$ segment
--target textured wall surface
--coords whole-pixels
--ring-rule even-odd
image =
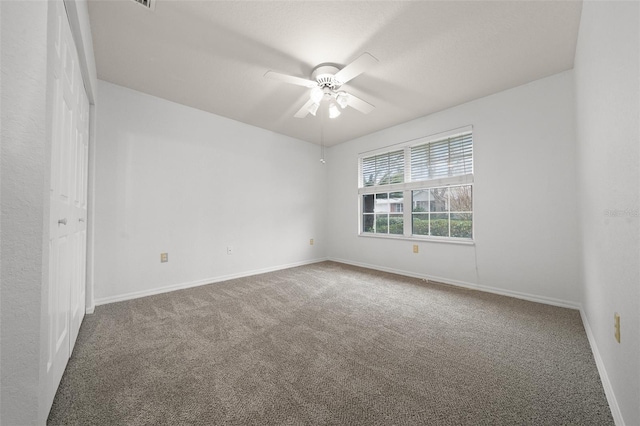
[[[576,211],[575,154],[573,119],[573,75],[569,71],[462,105],[331,148],[329,158],[328,193],[332,194],[332,202],[341,207],[328,210],[329,256],[333,258],[431,277],[465,285],[481,285],[511,294],[517,293],[558,302],[578,302],[577,259],[578,226],[575,219]],[[358,153],[466,126],[473,125],[474,149],[474,218],[475,246],[436,242],[381,239],[358,236]],[[420,245],[420,254],[412,254],[412,244]]]
[[[222,278],[325,258],[324,227],[326,168],[319,161],[320,147],[225,118],[99,81],[98,135],[95,198],[95,295],[99,302],[133,294],[149,294],[166,287],[187,284],[205,283]],[[168,252],[169,261],[161,264],[159,255]],[[227,246],[233,247],[233,255],[227,255]],[[313,237],[315,245],[308,244]]]
[[[640,190],[640,75],[639,36],[640,4],[636,2],[584,2],[583,12],[575,64],[577,142],[582,236],[581,255],[581,277],[583,284],[583,306],[620,410],[620,415],[626,425],[640,424]],[[621,344],[614,340],[613,316],[616,311],[621,317]]]
[[[30,424],[38,422],[39,413],[42,282],[47,273],[44,244],[48,217],[48,176],[50,168],[50,153],[47,147],[46,125],[46,99],[47,21],[48,6],[46,2],[2,2],[1,27],[2,78],[1,83],[2,127],[1,168],[1,238],[2,262],[1,277],[2,307],[1,330],[2,351],[1,356],[1,409],[2,423],[7,425]]]

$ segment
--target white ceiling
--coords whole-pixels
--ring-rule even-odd
[[[578,1],[437,1],[413,2],[383,1],[285,1],[158,1],[153,12],[129,0],[90,0],[89,8],[98,75],[101,79],[159,97],[310,142],[320,143],[321,124],[324,120],[324,144],[330,146],[500,91],[572,68],[582,3]],[[308,99],[308,89],[263,78],[267,70],[308,78],[315,65],[326,62],[347,65],[364,52],[369,52],[381,62],[346,84],[344,88],[377,107],[367,116],[347,107],[337,119],[308,116],[302,119],[294,118],[294,114]]]

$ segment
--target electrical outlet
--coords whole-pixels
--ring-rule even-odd
[[[614,323],[615,333],[614,335],[617,342],[620,343],[621,338],[620,333],[620,315],[617,313],[615,313],[614,316]]]
[[[234,251],[233,247],[231,246],[227,246],[227,255],[232,255]]]
[[[165,263],[168,262],[168,253],[161,253],[160,258],[161,263]]]
[[[419,253],[419,246],[416,244],[417,245],[413,245],[413,253]]]
[[[314,239],[313,238],[309,240],[309,244],[312,245],[314,245]]]

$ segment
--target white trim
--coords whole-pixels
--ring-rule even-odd
[[[464,245],[475,245],[475,240],[465,238],[443,237],[413,235],[408,236],[397,234],[368,233],[360,232],[357,236],[368,238],[376,238],[398,240],[413,241],[414,243],[421,242],[429,243],[433,242],[438,243],[446,243]]]
[[[464,175],[461,175],[423,181],[414,181],[402,183],[390,184],[362,187],[358,188],[358,194],[372,194],[386,192],[399,192],[405,190],[411,190],[426,189],[442,187],[446,187],[470,185],[474,183],[474,174],[468,174]]]
[[[419,137],[383,147],[357,153],[359,158],[372,156],[413,146],[419,145],[457,136],[467,133],[471,133],[473,130],[473,124],[464,126],[437,133]]]
[[[86,299],[85,305],[87,314],[92,314],[95,308],[95,302],[94,298],[95,294],[95,200],[96,162],[96,151],[97,145],[96,141],[97,125],[97,120],[96,105],[90,105],[90,116],[88,165],[87,200],[87,249],[86,258],[86,291],[85,295]]]
[[[90,315],[94,313],[95,309],[95,305],[91,306],[87,306],[85,310],[85,314],[86,314]]]
[[[328,260],[340,263],[372,269],[425,280],[438,282],[464,288],[486,292],[544,304],[561,307],[579,310],[581,305],[577,302],[569,301],[526,293],[508,290],[455,280],[424,274],[384,267],[337,258],[329,257]]]
[[[95,299],[95,306],[139,298],[189,288],[216,283],[233,279],[256,275],[300,266],[322,262],[328,260],[327,258],[320,258],[266,268],[209,278],[183,283],[172,284],[167,286],[117,295]]]
[[[63,2],[67,15],[75,45],[78,52],[78,60],[83,81],[89,101],[92,105],[96,103],[97,79],[97,74],[95,60],[95,55],[93,49],[93,42],[91,34],[90,21],[87,1],[65,0]]]
[[[94,300],[94,269],[95,205],[95,167],[96,129],[97,75],[90,24],[87,1],[63,0],[63,5],[67,16],[78,55],[78,60],[86,94],[90,102],[89,121],[89,146],[87,194],[87,256],[86,260],[85,313],[92,313],[95,307]]]
[[[586,314],[582,306],[580,306],[579,310],[587,337],[593,354],[606,397],[616,426],[626,426],[623,418],[616,398],[603,361],[600,355],[598,347]]]

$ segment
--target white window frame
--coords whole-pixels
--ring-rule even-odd
[[[435,241],[462,244],[474,244],[475,232],[475,217],[472,200],[472,238],[428,236],[412,234],[412,191],[416,190],[465,185],[471,185],[474,192],[473,185],[474,181],[473,164],[471,173],[456,176],[411,182],[411,148],[414,147],[473,132],[472,125],[408,141],[378,149],[360,153],[358,157],[358,235],[362,237],[418,240],[423,241]],[[362,195],[393,192],[402,192],[404,201],[403,214],[403,234],[384,234],[364,232],[363,227],[364,208]],[[364,187],[362,164],[362,159],[394,151],[404,149],[404,183],[399,183]]]

